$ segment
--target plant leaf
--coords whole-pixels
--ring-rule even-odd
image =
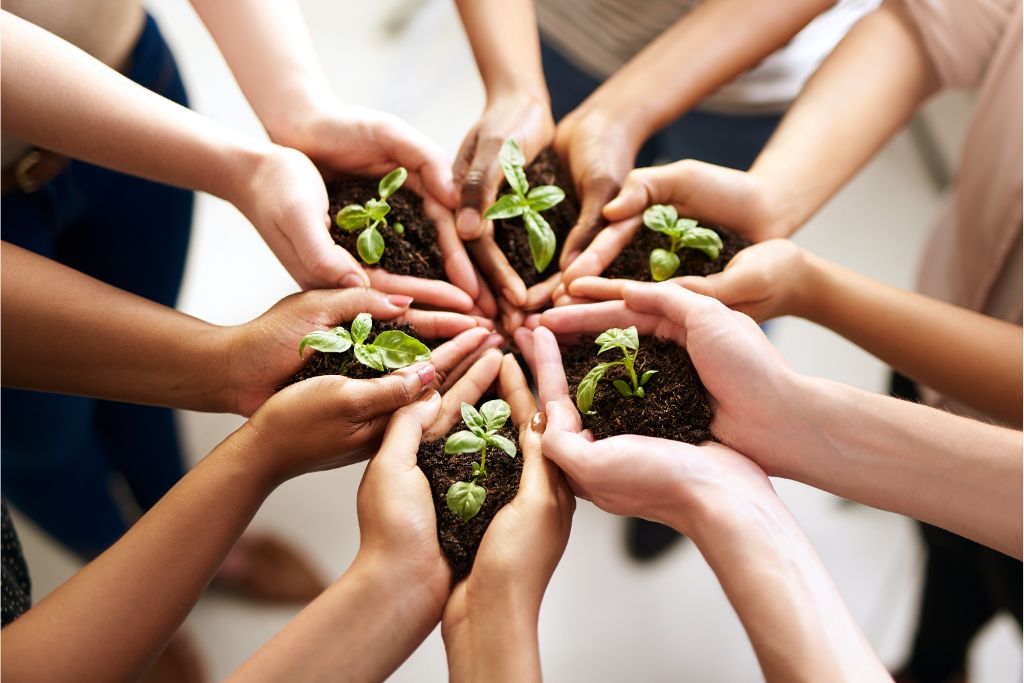
[[[680,260],[676,254],[670,251],[661,248],[652,250],[650,257],[650,268],[654,281],[660,282],[671,278],[679,268]]]
[[[417,339],[403,332],[394,330],[379,333],[374,339],[373,346],[378,352],[385,366],[392,369],[405,367],[416,362],[429,360],[431,356],[429,348]]]
[[[635,326],[623,329],[619,328],[612,328],[602,333],[595,339],[595,343],[602,345],[598,354],[615,347],[623,347],[628,350],[633,351],[637,350],[639,346],[638,334]]]
[[[369,214],[363,206],[359,204],[354,204],[343,207],[336,214],[335,221],[336,225],[342,229],[347,231],[351,231],[369,226],[370,221]]]
[[[506,422],[512,413],[509,404],[503,400],[499,399],[495,399],[487,402],[482,405],[479,411],[485,422],[487,431],[490,432],[500,429]]]
[[[601,363],[590,370],[577,387],[576,398],[576,404],[581,413],[588,414],[594,414],[591,410],[594,396],[598,383],[603,377],[608,368],[621,363],[615,362],[613,363]]]
[[[466,402],[462,402],[461,407],[461,413],[464,423],[472,430],[479,430],[482,432],[486,432],[487,427],[485,418],[470,404]]]
[[[515,458],[517,451],[516,445],[510,440],[498,434],[488,435],[487,439],[488,443],[498,448],[511,457]]]
[[[522,167],[525,163],[525,156],[515,139],[509,138],[503,144],[499,156],[499,161],[505,177],[513,191],[522,196],[527,194],[529,187],[525,174]]]
[[[369,367],[377,370],[383,372],[385,369],[381,355],[373,345],[363,345],[354,347],[354,355],[359,362]]]
[[[388,203],[384,201],[372,199],[366,203],[365,208],[366,211],[372,221],[381,221],[387,216],[390,211],[390,207]]]
[[[331,330],[325,331],[314,331],[309,333],[301,340],[299,348],[300,357],[307,346],[322,352],[333,353],[342,353],[348,350],[352,345],[352,341],[348,331],[341,327],[336,327]]]
[[[456,482],[449,489],[446,495],[447,505],[452,514],[464,521],[472,519],[480,510],[486,497],[486,490],[482,487],[473,482]]]
[[[641,375],[639,379],[639,385],[642,387],[648,382],[650,378],[659,373],[657,370],[648,370]]]
[[[682,234],[682,242],[684,246],[702,251],[712,260],[717,259],[723,246],[720,236],[712,230],[700,227],[696,227]]]
[[[636,389],[634,393],[634,396],[641,398],[645,397],[645,391],[643,387],[641,386]]]
[[[392,227],[392,229],[395,233],[400,235],[404,234],[404,227],[402,223],[395,223]]]
[[[448,454],[478,452],[482,450],[486,443],[485,439],[471,432],[463,430],[455,433],[448,437],[444,446],[444,452]]]
[[[549,265],[554,255],[556,248],[556,236],[547,221],[538,213],[529,208],[523,215],[524,223],[526,227],[531,254],[537,272],[543,272]]]
[[[668,233],[675,231],[678,215],[677,211],[674,206],[661,204],[649,206],[643,213],[643,222],[645,226],[654,231]]]
[[[676,224],[677,232],[682,233],[695,228],[698,227],[698,222],[696,219],[688,218],[679,218]]]
[[[632,389],[627,382],[621,379],[617,379],[613,381],[614,388],[623,396],[628,397],[632,396],[634,393]]]
[[[486,210],[483,217],[488,220],[496,220],[512,218],[523,214],[529,206],[527,202],[521,196],[514,194],[500,196],[497,201]]]
[[[351,336],[355,343],[362,344],[367,340],[372,328],[372,317],[370,313],[363,312],[357,315],[350,325],[351,331]]]
[[[530,189],[526,196],[530,208],[537,212],[539,212],[549,209],[563,201],[565,197],[564,191],[560,187],[549,185],[545,185]]]
[[[389,173],[380,181],[378,190],[380,199],[385,200],[396,192],[404,183],[408,175],[407,170],[403,167],[398,167]]]
[[[374,264],[378,262],[382,256],[385,246],[383,238],[379,231],[375,227],[371,227],[361,232],[357,240],[357,250],[362,260],[368,264]]]

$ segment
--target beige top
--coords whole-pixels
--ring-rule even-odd
[[[144,24],[145,14],[139,0],[3,0],[2,9],[33,23],[68,41],[109,66],[120,70],[124,69]],[[5,169],[24,155],[30,148],[29,144],[4,135],[0,140],[1,165]]]
[[[703,0],[535,0],[538,22],[544,37],[577,67],[600,80],[609,77],[669,27],[700,4]],[[712,93],[699,105],[699,109],[736,114],[782,113],[797,95],[807,79],[855,23],[879,4],[879,0],[836,0],[835,6],[812,21],[786,45],[767,57],[762,62]]]
[[[977,97],[953,187],[945,203],[926,249],[918,280],[919,291],[933,297],[1015,323],[1022,323],[1022,165],[1022,0],[902,0],[915,24],[945,88],[977,88]],[[965,414],[971,411],[928,391],[927,401]]]

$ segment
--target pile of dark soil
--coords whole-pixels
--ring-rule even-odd
[[[666,249],[669,245],[669,239],[664,235],[641,226],[637,234],[612,263],[603,271],[602,276],[610,278],[624,278],[642,281],[653,281],[650,270],[650,255],[653,250],[659,248]],[[753,243],[746,238],[720,226],[712,228],[722,239],[723,247],[717,259],[712,260],[704,253],[694,249],[684,249],[676,253],[680,259],[680,266],[674,277],[690,275],[705,276],[722,271],[735,254]]]
[[[389,373],[375,370],[357,361],[351,352],[341,353],[325,353],[315,350],[307,361],[306,365],[284,383],[281,388],[309,378],[324,375],[342,375],[355,379],[372,379]],[[390,330],[398,330],[417,338],[430,349],[435,348],[446,340],[425,339],[418,336],[414,328],[408,325],[374,321],[372,330],[367,340],[370,344],[382,332]],[[349,330],[351,320],[340,324]]]

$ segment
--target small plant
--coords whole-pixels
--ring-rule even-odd
[[[339,326],[327,331],[312,331],[300,341],[299,351],[300,357],[307,346],[326,353],[346,353],[351,347],[355,359],[362,364],[379,371],[405,367],[414,363],[429,360],[431,356],[429,348],[417,339],[401,331],[390,330],[379,333],[371,344],[365,343],[372,327],[372,316],[368,313],[361,313],[351,322],[350,331]]]
[[[511,413],[510,405],[501,399],[485,402],[478,411],[471,405],[465,402],[461,403],[461,412],[463,420],[468,429],[457,432],[447,438],[444,448],[445,454],[468,453],[480,453],[480,460],[472,465],[473,480],[466,482],[456,482],[449,489],[446,495],[447,505],[452,514],[464,521],[468,521],[478,513],[484,502],[487,491],[476,482],[486,476],[486,451],[488,446],[497,448],[511,457],[515,457],[517,452],[516,444],[497,433],[505,424]]]
[[[551,227],[540,213],[555,206],[564,199],[565,193],[560,187],[550,185],[540,186],[530,189],[523,168],[525,157],[521,149],[514,139],[507,139],[503,145],[499,157],[500,165],[513,193],[501,196],[484,214],[485,220],[506,219],[521,216],[528,235],[528,242],[535,267],[538,272],[543,272],[553,258],[556,247],[556,237]]]
[[[362,230],[357,240],[357,250],[360,257],[367,264],[376,264],[382,257],[385,247],[383,237],[377,228],[381,225],[388,226],[386,217],[392,207],[385,201],[403,186],[408,174],[404,167],[399,167],[387,174],[379,183],[379,199],[370,199],[364,204],[353,204],[342,207],[336,215],[335,222],[338,227],[348,232]],[[396,223],[390,227],[399,235],[405,231],[402,223]]]
[[[687,218],[679,218],[676,209],[669,205],[652,205],[643,212],[643,221],[646,227],[654,231],[666,234],[671,239],[669,249],[656,249],[651,252],[649,264],[654,281],[664,281],[673,276],[679,267],[680,260],[676,252],[684,248],[692,248],[703,252],[712,260],[717,258],[723,246],[720,236],[712,230],[698,226],[698,220]]]
[[[644,386],[658,370],[648,370],[638,378],[635,368],[635,362],[639,347],[639,341],[636,327],[630,327],[626,329],[614,328],[607,330],[594,340],[601,347],[597,355],[616,348],[622,352],[623,358],[616,361],[601,363],[589,371],[578,386],[576,394],[576,404],[582,414],[596,414],[591,409],[597,385],[609,369],[618,366],[624,367],[630,380],[631,384],[622,379],[615,379],[612,384],[622,396],[643,398],[645,394]]]

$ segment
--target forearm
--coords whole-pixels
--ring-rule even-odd
[[[775,199],[776,213],[771,227],[775,238],[787,236],[797,229],[838,191],[909,119],[920,103],[938,89],[938,81],[932,65],[914,29],[898,10],[887,4],[860,21],[809,80],[750,171]]]
[[[2,32],[5,53],[0,68],[0,89],[4,103],[2,132],[55,151],[116,170],[181,187],[205,191],[223,198],[233,198],[267,146],[196,114],[136,84],[65,41],[9,13],[3,11]]]
[[[691,515],[679,525],[687,529],[716,575],[748,634],[766,679],[770,681],[848,681],[890,680],[848,609],[821,560],[793,517],[776,497],[769,501],[739,500],[728,494],[712,505],[706,498],[703,511]]]
[[[804,291],[814,293],[797,314],[832,330],[860,346],[901,372],[954,399],[981,411],[1011,426],[1020,427],[1022,407],[1022,327],[884,284],[812,255],[806,255],[809,276]]]
[[[221,444],[170,491],[112,547],[3,631],[2,678],[11,681],[136,681],[181,624],[229,551],[275,484],[255,463],[254,442],[244,427]]]
[[[537,629],[540,605],[512,588],[508,590],[470,591],[464,612],[459,618],[449,621],[447,614],[443,630],[450,680],[456,683],[486,680],[498,682],[521,682],[542,680]]]
[[[265,681],[298,680],[309,682],[342,680],[354,682],[384,680],[408,657],[431,632],[440,619],[447,593],[447,572],[436,572],[425,578],[401,570],[397,563],[372,558],[361,552],[346,573],[238,669],[231,677],[231,681]]]
[[[606,81],[580,105],[579,111],[601,115],[630,130],[637,141],[643,141],[687,111],[716,89],[752,67],[785,44],[816,16],[834,4],[829,0],[787,0],[769,4],[758,0],[715,0],[701,4],[684,16]]]
[[[230,406],[228,381],[218,370],[224,367],[225,330],[111,286],[55,262],[4,242],[0,253],[3,261],[0,314],[4,331],[2,350],[2,384],[7,386],[206,411],[227,411]]]
[[[946,413],[926,406],[866,392],[831,381],[803,378],[798,386],[798,398],[792,406],[802,426],[787,432],[791,436],[780,440],[773,458],[780,465],[772,474],[794,479],[840,496],[927,522],[1020,558],[1021,554],[1022,460],[1021,433]]]
[[[511,2],[500,2],[493,0],[456,0],[456,4],[469,40],[489,101],[512,93],[526,93],[532,97],[547,101],[548,95],[541,64],[539,35],[532,0],[515,0]]]

